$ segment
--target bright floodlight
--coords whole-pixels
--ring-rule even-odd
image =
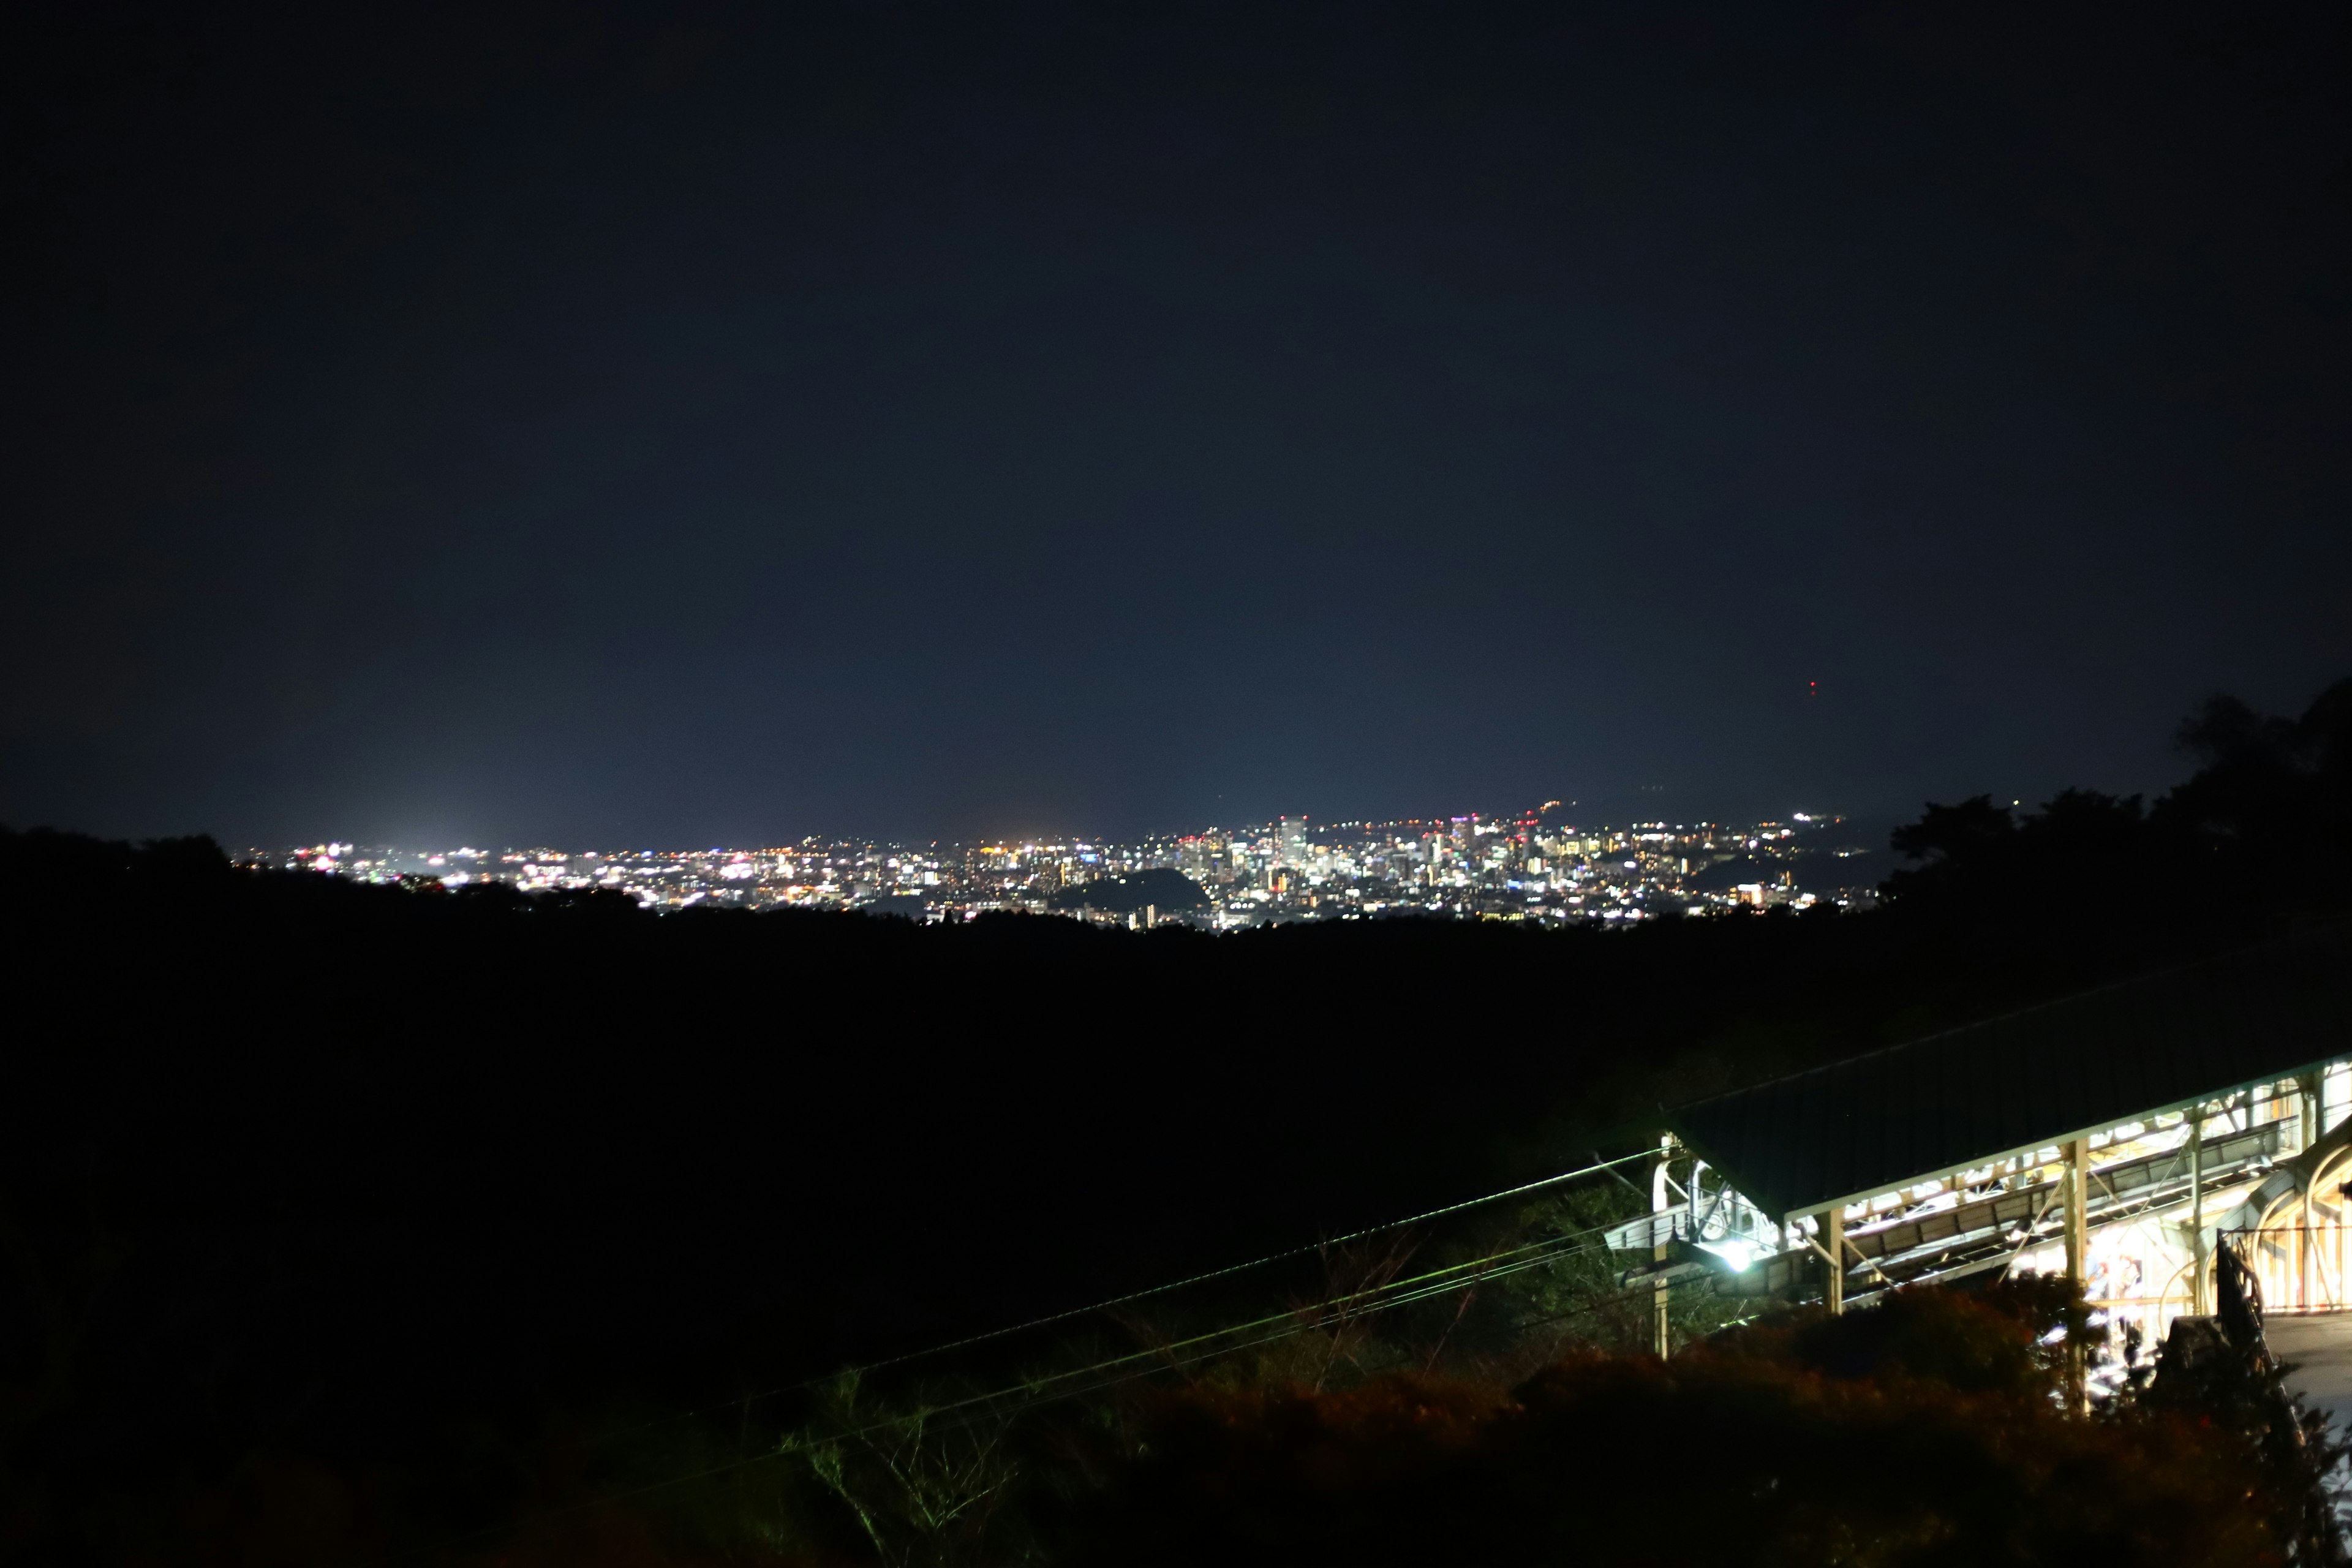
[[[1742,1238],[1735,1237],[1717,1242],[1701,1241],[1696,1244],[1700,1249],[1718,1258],[1735,1273],[1743,1273],[1750,1268],[1759,1254],[1759,1250],[1755,1244]]]

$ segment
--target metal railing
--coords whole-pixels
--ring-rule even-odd
[[[2220,1239],[2233,1247],[2258,1282],[2265,1311],[2293,1313],[2352,1310],[2352,1289],[2347,1289],[2347,1226],[2334,1224],[2316,1226],[2277,1226],[2235,1228],[2220,1232]]]

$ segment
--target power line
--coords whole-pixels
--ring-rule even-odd
[[[921,1412],[923,1417],[985,1405],[1019,1392],[1030,1392],[1018,1407],[1055,1401],[1098,1390],[1162,1368],[1194,1364],[1201,1360],[1249,1349],[1327,1327],[1330,1320],[1317,1315],[1334,1308],[1351,1309],[1351,1315],[1365,1316],[1451,1293],[1466,1282],[1471,1286],[1537,1267],[1575,1243],[1614,1227],[1605,1225],[1561,1236],[1325,1300],[1310,1308],[1269,1316],[1200,1334],[1168,1345],[1129,1353],[1023,1385],[973,1396]],[[1102,1384],[1045,1394],[1034,1394],[1035,1387],[1148,1361],[1160,1363]],[[1245,1343],[1200,1351],[1197,1354],[1171,1362],[1167,1352],[1203,1345],[1215,1339],[1288,1321],[1290,1327]],[[838,1435],[855,1437],[903,1423],[914,1417],[898,1415]],[[1591,1309],[1580,1307],[1563,1317]]]
[[[1024,1399],[1016,1408],[1025,1409],[1101,1392],[1162,1371],[1175,1371],[1224,1355],[1258,1348],[1312,1331],[1323,1325],[1317,1322],[1298,1322],[1288,1328],[1241,1344],[1203,1351],[1175,1361],[1163,1360],[1159,1352],[1116,1359],[1123,1363],[1149,1356],[1155,1363],[1099,1383]],[[660,1490],[790,1457],[788,1449],[779,1448],[546,1510],[540,1517],[542,1521],[555,1514],[644,1497]],[[1514,1331],[1562,1321],[1601,1310],[1614,1303],[1598,1300],[1514,1326]],[[898,1415],[832,1435],[833,1441],[862,1437],[916,1419],[917,1415]],[[1015,1391],[1004,1390],[918,1413],[922,1419],[975,1406]],[[1453,1287],[1447,1286],[1367,1307],[1367,1314],[1443,1294]],[[1482,1276],[1490,1279],[1514,1273],[1542,1261],[1538,1258]],[[436,1554],[468,1540],[501,1532],[488,1530],[428,1550]],[[1590,1236],[1611,1227],[1601,1226],[1574,1235]],[[415,1561],[425,1554],[421,1553],[401,1561]],[[1277,1319],[1242,1327],[1262,1326]],[[969,1425],[970,1416],[956,1425]],[[1116,1363],[1098,1363],[1105,1369]],[[1074,1376],[1093,1369],[1080,1369]]]
[[[1327,1328],[1329,1320],[1321,1315],[1336,1307],[1348,1307],[1351,1317],[1364,1317],[1445,1295],[1465,1284],[1477,1284],[1530,1269],[1598,1234],[1612,1228],[1611,1225],[1591,1225],[1586,1228],[1557,1235],[1464,1262],[1454,1262],[1424,1274],[1344,1293],[1294,1311],[1281,1311],[1242,1323],[1233,1323],[1171,1343],[1129,1352],[1036,1380],[968,1396],[903,1415],[891,1415],[829,1435],[825,1441],[845,1441],[848,1438],[860,1438],[918,1420],[930,1421],[941,1416],[950,1417],[950,1430],[967,1426],[985,1414],[985,1408],[1003,1401],[1013,1401],[1013,1412],[1073,1399],[1080,1399],[1166,1371],[1180,1371],[1222,1356],[1232,1356]],[[776,1448],[715,1465],[618,1490],[547,1510],[540,1519],[644,1497],[673,1486],[681,1486],[787,1457],[788,1450]],[[1525,1323],[1515,1323],[1515,1332],[1544,1323],[1557,1323],[1612,1304],[1603,1300]],[[467,1542],[503,1532],[503,1527],[490,1531],[478,1531],[395,1561],[418,1561]],[[1238,1344],[1212,1344],[1212,1340],[1222,1340],[1259,1328],[1273,1328],[1276,1322],[1287,1325]],[[1382,1229],[1395,1229],[1391,1224],[1333,1240],[1329,1246],[1378,1234]],[[1099,1377],[1092,1383],[1072,1383],[1095,1373],[1118,1373],[1111,1377]],[[1140,1290],[1135,1295],[1155,1295],[1158,1290]],[[1171,1356],[1171,1352],[1193,1352],[1184,1356]],[[1531,1183],[1531,1187],[1541,1187],[1551,1183]],[[1412,1225],[1414,1220],[1400,1220],[1400,1225]],[[1577,1175],[1590,1175],[1590,1171],[1578,1171]],[[1458,1204],[1453,1208],[1467,1208],[1467,1204]],[[1296,1253],[1277,1253],[1277,1256],[1296,1256]],[[1380,1298],[1364,1305],[1368,1298]],[[1500,1262],[1503,1268],[1488,1268]],[[996,1338],[993,1334],[978,1338]]]
[[[1551,1187],[1653,1156],[1654,1152],[1645,1150],[1426,1212],[1102,1300],[1087,1306],[1066,1310],[868,1363],[855,1369],[861,1373],[877,1372],[1064,1322],[1380,1235]],[[824,1384],[839,1373],[824,1373],[791,1384],[736,1396],[602,1434],[588,1441],[600,1442]]]
[[[1166,1345],[1127,1353],[1039,1379],[872,1422],[827,1436],[829,1441],[857,1439],[915,1421],[950,1416],[950,1427],[967,1426],[997,1402],[1011,1400],[1016,1411],[1100,1393],[1146,1376],[1273,1344],[1325,1328],[1332,1308],[1349,1308],[1351,1316],[1367,1316],[1444,1295],[1465,1285],[1501,1278],[1533,1268],[1614,1226],[1601,1225],[1550,1237],[1520,1247],[1327,1299],[1312,1306],[1227,1326]],[[542,1510],[538,1521],[578,1510],[616,1503],[787,1457],[788,1450],[779,1448]],[[1340,1237],[1320,1246],[1338,1245],[1593,1173],[1601,1167],[1589,1168],[1401,1221]],[[415,1562],[515,1527],[508,1526],[470,1533],[384,1563]],[[1604,1300],[1513,1327],[1517,1330],[1580,1316],[1612,1304]],[[1266,1262],[1320,1249],[1307,1247],[1194,1279],[1216,1278]],[[1212,1346],[1213,1341],[1279,1324],[1287,1325],[1244,1342]],[[1101,1304],[1107,1307],[1162,1293],[1195,1280],[1184,1280]],[[956,1342],[960,1345],[984,1342],[1035,1324],[1026,1324]],[[1049,1324],[1097,1309],[1082,1309],[1036,1321]],[[1081,1384],[1073,1381],[1114,1371],[1118,1375]]]
[[[873,1363],[860,1370],[877,1371],[1055,1324],[1349,1243],[1569,1182],[1625,1163],[1652,1157],[1652,1151],[1642,1152],[1403,1218],[1117,1297],[1085,1307],[1067,1310]],[[818,1377],[793,1386],[806,1387],[825,1380]]]

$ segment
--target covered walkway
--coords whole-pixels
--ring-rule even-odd
[[[1667,1303],[1681,1289],[1826,1301],[1832,1310],[1897,1284],[1986,1273],[2064,1272],[2078,1279],[2112,1324],[2137,1321],[2154,1344],[2178,1314],[2209,1310],[2212,1252],[2226,1235],[2255,1266],[2276,1323],[2301,1310],[2351,1306],[2344,1186],[2352,1181],[2352,929],[2339,925],[2089,993],[1664,1112],[1649,1214],[1612,1232],[1630,1285],[1654,1292],[1660,1351],[1667,1349]]]

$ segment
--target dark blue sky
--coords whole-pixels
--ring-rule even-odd
[[[1934,24],[1881,7],[1431,9],[663,6],[388,8],[360,16],[95,10],[10,26],[7,559],[0,602],[0,819],[122,833],[650,845],[1071,829],[1128,834],[1304,811],[1328,817],[1495,808],[1562,796],[1667,816],[1811,806],[1891,813],[1980,790],[2153,789],[2178,776],[2171,726],[2210,689],[2290,710],[2352,667],[2347,595],[2352,168],[2342,9],[2074,24],[1971,7]]]

